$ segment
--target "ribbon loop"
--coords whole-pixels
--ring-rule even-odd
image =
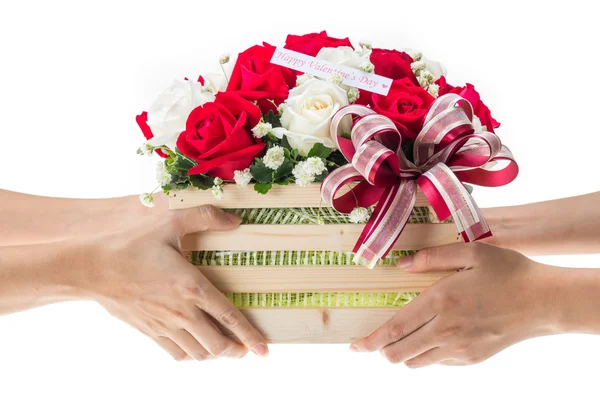
[[[402,136],[392,121],[364,106],[352,105],[341,108],[332,119],[331,136],[350,164],[335,170],[324,179],[321,190],[323,200],[340,212],[349,213],[356,207],[369,207],[377,203],[375,210],[354,247],[355,261],[366,265],[371,268],[390,251],[400,235],[414,207],[417,185],[425,195],[439,219],[444,220],[451,216],[466,243],[492,235],[490,229],[482,213],[462,182],[467,182],[484,186],[500,186],[511,182],[518,175],[518,167],[509,149],[504,146],[495,134],[484,131],[476,132],[472,122],[474,110],[468,101],[456,94],[448,94],[438,98],[432,105],[424,121],[423,127],[414,142],[413,155],[414,163],[407,159],[402,150]],[[353,127],[350,140],[339,136],[338,128],[341,120],[355,114],[358,118]],[[335,197],[348,183],[359,183],[339,197]],[[507,165],[498,171],[490,169],[500,161]]]

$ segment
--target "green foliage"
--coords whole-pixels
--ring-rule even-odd
[[[190,184],[195,187],[199,189],[204,190],[211,189],[214,184],[214,178],[207,175],[199,174],[195,174],[193,175],[188,175]]]
[[[270,123],[274,129],[282,126],[280,120],[280,116],[272,111],[273,110],[269,110],[266,114],[263,115],[263,121],[266,123]]]
[[[325,147],[322,143],[316,143],[311,149],[308,154],[308,158],[314,157],[318,157],[324,159],[322,160],[326,160],[333,151],[333,149]]]
[[[261,183],[268,183],[273,181],[273,170],[265,166],[265,165],[262,159],[256,159],[254,164],[250,167],[250,171],[252,175],[256,182]]]
[[[254,186],[254,190],[259,193],[262,194],[267,194],[270,189],[271,189],[273,184],[270,182],[268,183],[256,183]]]

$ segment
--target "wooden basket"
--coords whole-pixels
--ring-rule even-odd
[[[363,266],[351,265],[287,265],[265,266],[261,265],[227,266],[202,265],[197,267],[222,293],[328,293],[419,292],[448,274],[442,273],[410,274],[392,265],[379,265],[371,270]],[[366,336],[398,312],[398,307],[310,307],[239,307],[249,320],[262,332],[270,343],[349,343],[355,339]],[[302,225],[242,225],[233,231],[196,233],[183,237],[182,246],[183,252],[202,251],[320,251],[350,252],[365,225],[359,224],[306,224]],[[257,194],[251,186],[240,188],[234,185],[226,185],[224,198],[218,201],[210,191],[191,189],[170,193],[170,209],[179,209],[211,204],[224,209],[282,208],[305,207],[325,207],[321,200],[319,184],[308,187],[291,186],[276,186],[266,195]],[[397,250],[417,250],[427,247],[463,241],[453,223],[440,223],[435,221],[431,223],[408,224],[393,248]],[[428,207],[427,199],[419,191],[415,207]]]

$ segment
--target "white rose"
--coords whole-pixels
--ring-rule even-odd
[[[317,55],[316,58],[331,62],[333,62],[357,69],[363,64],[370,61],[371,50],[358,52],[347,46],[342,46],[335,48],[322,48]]]
[[[148,143],[156,147],[164,145],[174,151],[178,135],[185,130],[187,118],[193,109],[208,102],[214,101],[215,97],[212,93],[208,92],[202,90],[202,85],[198,82],[190,81],[179,81],[175,80],[171,86],[160,95],[157,98],[148,111],[148,119],[147,123],[151,130],[154,136]]]
[[[315,78],[291,90],[288,98],[283,105],[283,112],[280,120],[282,127],[273,129],[272,133],[281,139],[285,135],[293,149],[298,149],[301,155],[306,156],[315,143],[321,143],[327,147],[334,148],[335,146],[330,134],[331,119],[340,108],[349,104],[347,92],[331,82],[320,80]],[[352,121],[349,116],[343,119],[340,128],[341,132],[350,132]]]

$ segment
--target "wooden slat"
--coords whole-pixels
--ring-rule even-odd
[[[276,185],[271,189],[267,195],[261,195],[254,191],[252,186],[249,186],[241,188],[236,185],[226,185],[224,188],[224,195],[221,200],[217,200],[212,194],[210,190],[205,191],[195,188],[191,188],[181,191],[173,191],[169,197],[169,205],[170,209],[176,209],[187,208],[201,205],[210,204],[222,208],[278,208],[301,207],[323,207],[328,206],[321,201],[320,184],[314,184],[307,187],[301,187],[297,185],[292,185],[284,186]],[[419,189],[417,195],[416,206],[427,206],[430,204]]]
[[[186,235],[182,241],[182,250],[186,251],[201,250],[210,250],[223,251],[228,250],[245,251],[284,250],[294,251],[307,250],[351,251],[364,227],[362,224],[348,224],[336,225],[243,225],[231,231],[218,231],[202,232]],[[453,224],[408,224],[393,248],[397,250],[419,250],[423,248],[463,241]]]
[[[265,337],[269,343],[294,343],[301,344],[348,343],[368,335],[395,315],[401,308],[265,308],[246,308],[241,310],[250,321]],[[228,336],[233,336],[229,331]]]
[[[303,292],[420,292],[448,274],[449,273],[408,273],[395,266],[378,266],[372,270],[361,266],[198,266],[203,275],[222,292],[231,293]]]

